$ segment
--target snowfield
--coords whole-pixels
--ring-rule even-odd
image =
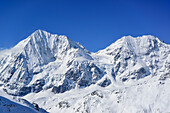
[[[139,37],[124,36],[106,48],[95,53],[90,52],[87,50],[80,44],[71,40],[67,37],[49,33],[41,30],[37,30],[26,39],[17,44],[16,46],[8,50],[0,51],[0,108],[0,112],[5,113],[10,112],[15,113],[19,108],[21,112],[31,113],[38,112],[42,113],[46,111],[50,113],[129,113],[166,113],[170,112],[170,89],[170,45],[163,43],[156,37],[150,35],[146,35]]]

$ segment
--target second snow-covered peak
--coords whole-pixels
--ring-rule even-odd
[[[107,47],[106,49],[98,51],[97,54],[111,54],[111,52],[115,52],[113,51],[121,48],[128,49],[132,51],[137,53],[138,54],[146,54],[152,50],[157,49],[163,45],[167,45],[163,43],[158,39],[158,38],[151,35],[144,35],[139,37],[125,36],[123,37],[118,40],[114,43]]]

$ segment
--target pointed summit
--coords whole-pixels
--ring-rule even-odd
[[[20,53],[22,51],[27,51],[27,52],[32,49],[32,51],[37,52],[35,53],[42,51],[51,50],[49,51],[53,54],[56,54],[57,51],[60,50],[64,51],[72,47],[75,48],[84,49],[84,47],[82,45],[70,40],[67,36],[63,35],[52,34],[46,31],[38,29],[34,32],[27,38],[18,43],[15,47],[10,50],[13,53]]]
[[[37,30],[30,35],[32,36],[36,36],[34,37],[42,36],[40,37],[48,36],[52,35],[48,32],[47,31],[38,29],[39,30]]]

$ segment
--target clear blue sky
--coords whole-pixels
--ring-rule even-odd
[[[67,35],[71,40],[79,42],[89,50],[95,52],[99,50],[104,48],[114,42],[121,37],[125,35],[139,36],[144,35],[150,34],[158,37],[166,43],[170,43],[170,0],[0,0],[0,48],[9,48],[15,45],[20,41],[26,38],[33,32],[38,29],[46,30],[51,33],[62,34]]]

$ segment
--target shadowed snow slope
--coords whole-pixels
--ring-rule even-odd
[[[4,97],[0,96],[0,113],[48,113],[43,110],[39,108],[34,109],[34,107],[32,104],[33,107],[24,106],[24,105],[14,102]]]
[[[148,112],[169,112],[170,104],[169,105],[170,100],[168,96],[170,93],[169,89],[170,67],[170,45],[164,43],[154,36],[146,35],[134,38],[135,37],[127,36],[123,37],[105,49],[101,50],[96,53],[92,53],[85,49],[82,45],[67,38],[66,36],[62,35],[51,34],[45,31],[37,30],[26,39],[17,44],[14,48],[7,50],[0,51],[0,86],[7,94],[15,96],[21,96],[29,101],[38,103],[40,107],[44,108],[48,111],[53,113],[58,112],[71,112],[98,113],[102,112],[109,113],[118,113],[122,112],[125,113],[129,112],[132,113],[141,112],[139,113]]]

